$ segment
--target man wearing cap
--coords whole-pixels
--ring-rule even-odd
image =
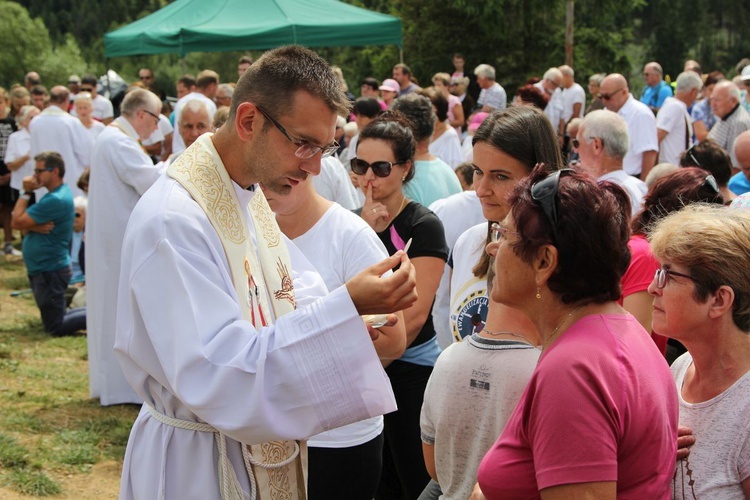
[[[386,109],[390,108],[393,101],[398,97],[400,89],[399,85],[397,81],[392,79],[385,79],[378,89],[381,91],[382,98],[386,105]]]
[[[715,85],[711,98],[711,106],[713,113],[717,116],[717,121],[708,134],[708,138],[712,139],[729,152],[734,167],[738,167],[738,162],[735,156],[734,147],[735,139],[742,133],[750,129],[750,115],[741,104],[741,96],[739,88],[730,81],[721,81]]]
[[[74,73],[68,78],[67,87],[70,92],[70,97],[68,109],[68,113],[72,111],[74,106],[74,100],[76,96],[80,90],[79,88],[81,81],[80,77]]]
[[[747,91],[747,89],[750,85],[750,64],[743,69],[740,77],[742,82],[745,87],[745,90],[741,90],[741,102],[746,111],[750,112],[750,92]]]

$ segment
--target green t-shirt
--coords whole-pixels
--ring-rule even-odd
[[[45,272],[56,271],[71,265],[70,249],[75,213],[72,195],[69,188],[65,183],[43,196],[38,202],[27,209],[26,213],[38,224],[53,222],[55,227],[48,235],[31,231],[23,238],[23,255],[28,274],[32,276]]]

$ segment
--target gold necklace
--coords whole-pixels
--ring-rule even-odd
[[[483,328],[482,332],[483,331],[492,336],[507,335],[508,335],[522,339],[526,342],[530,344],[532,343],[525,337],[525,336],[508,331],[500,331],[496,332],[488,330],[487,328]]]
[[[542,351],[544,351],[552,340],[554,339],[556,334],[561,327],[565,322],[568,319],[576,312],[584,306],[583,304],[578,306],[571,311],[566,315],[563,318],[558,324],[552,332],[546,341],[542,344]]]

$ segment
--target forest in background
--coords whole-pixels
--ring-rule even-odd
[[[633,77],[631,83],[636,91],[642,84],[640,72],[644,63],[653,60],[661,63],[667,75],[675,78],[688,58],[699,60],[705,72],[717,69],[732,77],[738,60],[750,55],[750,39],[743,35],[750,19],[750,0],[575,0],[575,42],[573,66],[581,83],[595,72],[619,72]],[[540,76],[549,67],[564,64],[565,0],[384,0],[344,0],[352,4],[402,18],[404,33],[404,59],[420,82],[428,84],[431,75],[438,71],[452,71],[451,57],[454,52],[464,53],[469,71],[482,62],[496,66],[499,81],[510,92],[531,76]],[[6,41],[0,64],[0,85],[7,86],[21,81],[26,71],[37,70],[47,85],[65,82],[71,73],[102,75],[106,69],[103,35],[157,10],[170,2],[162,0],[28,0],[15,2],[0,0],[0,38]],[[185,71],[194,74],[205,68],[215,69],[225,81],[235,81],[237,61],[242,52],[189,54],[183,63],[176,54],[111,59],[108,65],[128,81],[136,81],[138,68],[145,66],[153,68],[159,86],[173,96],[175,80]],[[362,78],[371,75],[381,80],[390,76],[392,66],[399,61],[399,49],[394,46],[313,48],[333,64],[342,67],[349,85],[356,93]]]

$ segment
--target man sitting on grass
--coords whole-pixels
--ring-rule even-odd
[[[40,311],[45,330],[55,336],[70,335],[86,328],[85,308],[74,309],[66,313],[65,293],[72,275],[70,251],[75,211],[71,191],[63,181],[65,166],[61,154],[54,152],[43,152],[35,156],[36,167],[34,177],[25,179],[24,186],[12,212],[12,227],[23,231],[26,235],[23,240],[23,255],[31,288]],[[31,191],[43,186],[49,191],[36,204],[28,207]]]

